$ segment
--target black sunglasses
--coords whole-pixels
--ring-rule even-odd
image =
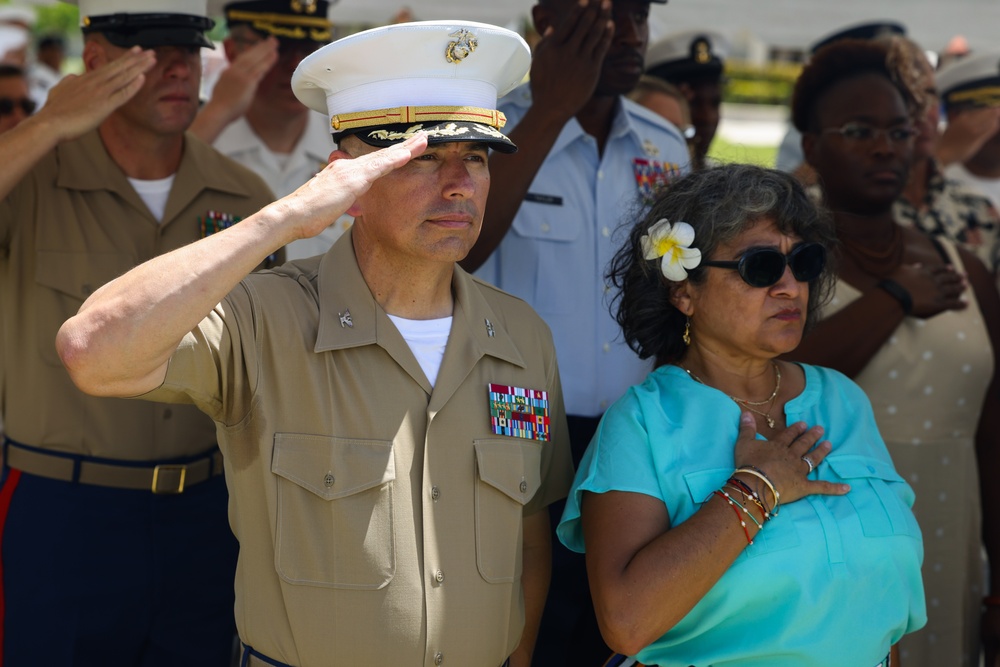
[[[805,243],[795,247],[787,256],[774,248],[754,248],[745,252],[738,261],[703,261],[701,265],[721,268],[736,269],[744,281],[751,286],[760,288],[769,287],[779,282],[784,273],[786,266],[790,267],[793,275],[798,282],[810,282],[819,277],[825,268],[826,260],[826,248],[818,243]]]
[[[12,114],[16,106],[20,106],[25,114],[30,116],[35,110],[37,105],[33,100],[26,98],[15,99],[6,97],[0,97],[0,116],[3,116]]]

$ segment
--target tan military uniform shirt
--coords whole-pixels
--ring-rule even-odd
[[[8,436],[19,442],[65,452],[127,460],[159,460],[201,453],[215,443],[214,424],[195,408],[87,396],[75,388],[56,354],[54,341],[58,329],[95,289],[140,263],[200,238],[200,220],[211,210],[247,217],[271,200],[267,186],[255,174],[225,158],[188,133],[184,152],[161,223],[157,222],[107,152],[95,130],[50,152],[0,204],[0,316],[3,368],[4,427]]]
[[[241,546],[236,585],[236,619],[242,640],[268,657],[299,667],[372,665],[498,667],[518,644],[523,624],[521,519],[565,495],[572,475],[559,375],[551,336],[544,322],[524,303],[455,268],[453,326],[433,391],[404,339],[373,298],[359,270],[349,231],[324,255],[246,278],[186,340],[172,357],[164,385],[144,397],[194,402],[217,421],[231,498],[231,521]],[[487,383],[548,391],[552,437],[547,443],[492,433]]]

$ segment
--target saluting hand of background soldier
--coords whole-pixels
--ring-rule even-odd
[[[46,103],[35,117],[39,122],[45,121],[61,142],[71,140],[97,127],[114,111],[133,97],[142,87],[145,81],[145,74],[156,64],[155,51],[133,47],[128,52],[106,65],[79,75],[68,75],[50,90]]]
[[[531,90],[534,105],[555,112],[559,111],[567,119],[575,115],[592,96],[596,88],[604,59],[611,44],[614,33],[610,0],[587,0],[582,4],[574,4],[572,9],[563,16],[557,25],[547,27],[535,50],[530,71]]]

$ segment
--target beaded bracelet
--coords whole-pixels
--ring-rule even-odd
[[[761,511],[765,522],[771,518],[771,514],[764,501],[756,491],[743,481],[734,477],[728,479],[726,484],[734,488],[744,495],[744,498],[756,504]]]
[[[780,500],[780,495],[771,481],[763,471],[756,467],[751,465],[745,465],[736,469],[733,474],[743,472],[761,479],[772,493],[775,500],[770,512],[770,517],[777,517]]]
[[[736,505],[745,514],[750,517],[758,529],[762,529],[762,525],[745,506],[731,496],[726,491],[724,486],[720,491],[725,498],[732,504]]]
[[[762,523],[766,522],[769,519],[767,510],[763,508],[762,504],[750,494],[740,488],[727,484],[722,487],[724,491],[728,489],[741,495],[744,501],[749,508],[751,502],[757,507],[762,516]]]
[[[748,545],[752,545],[753,541],[746,526],[745,522],[740,514],[740,511],[731,500],[726,498],[725,494],[720,491],[714,491],[712,495],[716,495],[727,501],[734,511],[746,537]]]

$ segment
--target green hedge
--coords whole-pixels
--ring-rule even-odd
[[[770,63],[762,67],[738,61],[726,61],[725,72],[728,82],[724,90],[724,101],[732,103],[782,105],[789,103],[795,82],[801,70],[801,65],[786,63]]]

